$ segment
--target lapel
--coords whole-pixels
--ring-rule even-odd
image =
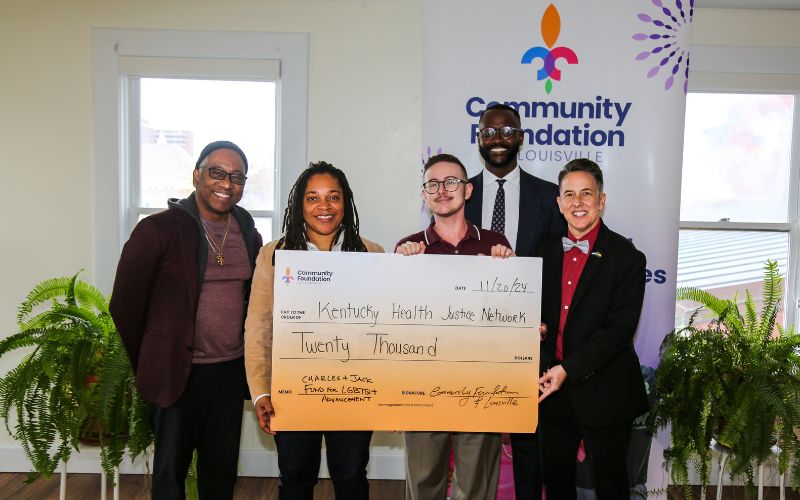
[[[170,209],[177,211],[186,218],[178,224],[178,228],[180,251],[182,258],[183,271],[189,296],[194,298],[195,309],[199,300],[200,289],[205,272],[208,248],[205,236],[205,231],[200,221],[195,199],[194,191],[187,198],[180,200],[175,200],[175,206],[170,205]]]
[[[606,257],[606,251],[609,241],[608,229],[601,220],[600,227],[592,252],[599,252],[605,257],[599,257],[592,255],[589,256],[582,272],[575,291],[568,314],[567,321],[569,321],[569,317],[577,304],[579,304],[589,287],[597,271],[601,266]]]
[[[543,283],[543,294],[549,294],[553,298],[548,302],[551,304],[548,308],[548,317],[554,320],[557,329],[561,305],[561,289],[563,265],[563,248],[560,237],[552,237],[552,243],[546,246],[545,250],[546,254],[542,255],[548,269],[542,270],[548,278],[546,283]]]
[[[515,247],[517,255],[527,256],[532,255],[531,251],[536,249],[531,248],[533,236],[539,232],[540,217],[537,217],[535,207],[540,201],[541,194],[537,192],[536,187],[531,175],[520,168],[520,195],[517,239]]]
[[[482,206],[483,184],[483,174],[482,172],[469,179],[473,187],[472,195],[465,205],[465,218],[480,228],[484,228],[482,221]]]
[[[205,264],[205,262],[199,262],[198,237],[203,237],[199,232],[196,221],[187,212],[180,215],[186,218],[179,226],[179,241],[181,260],[181,264],[183,267],[183,272],[186,282],[186,286],[189,293],[189,297],[199,298],[200,276],[199,267]],[[174,210],[182,210],[178,208]]]

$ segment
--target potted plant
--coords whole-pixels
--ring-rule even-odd
[[[153,440],[146,416],[146,406],[135,388],[132,370],[119,336],[108,311],[108,300],[98,289],[78,279],[78,274],[72,277],[50,279],[36,285],[19,307],[17,319],[19,331],[0,341],[0,357],[18,349],[32,350],[12,369],[0,379],[0,414],[10,434],[20,442],[34,469],[29,475],[29,482],[41,476],[50,477],[60,462],[68,461],[73,450],[79,451],[79,438],[91,432],[96,433],[101,450],[101,466],[112,479],[126,449],[134,457],[143,452]]]
[[[695,326],[698,309],[687,327],[674,330],[667,335],[661,347],[661,360],[656,375],[656,402],[652,410],[653,427],[671,426],[670,445],[664,455],[675,483],[688,486],[690,465],[696,470],[703,485],[709,482],[711,457],[710,445],[712,438],[730,450],[730,477],[744,477],[749,485],[753,485],[753,470],[772,456],[773,446],[778,445],[778,466],[782,475],[791,465],[793,486],[800,486],[800,468],[795,460],[800,444],[793,430],[800,427],[800,337],[791,326],[787,329],[776,323],[783,288],[777,262],[768,261],[764,269],[763,303],[759,312],[749,290],[745,291],[744,312],[739,309],[738,294],[731,299],[722,299],[697,288],[679,288],[677,299],[699,302],[715,316],[706,327]]]
[[[778,464],[781,475],[791,466],[794,487],[800,486],[800,467],[796,459],[800,444],[793,430],[800,427],[800,338],[791,325],[787,330],[776,322],[783,290],[777,263],[769,260],[765,266],[762,307],[758,311],[750,290],[745,291],[744,310],[739,309],[738,294],[732,299],[722,299],[698,288],[679,288],[676,299],[696,301],[713,313],[714,319],[705,327],[694,326],[699,308],[687,327],[674,330],[667,335],[661,346],[659,366],[656,373],[656,402],[652,410],[654,428],[671,425],[670,447],[664,453],[674,482],[688,487],[689,466],[695,468],[703,485],[708,484],[712,454],[709,446],[713,438],[728,449],[731,477],[744,477],[748,485],[753,486],[754,468],[772,457],[774,445],[778,446]]]

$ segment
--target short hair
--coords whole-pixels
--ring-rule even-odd
[[[567,174],[574,172],[586,172],[592,175],[596,182],[599,192],[603,192],[603,174],[601,169],[598,164],[591,160],[584,158],[580,158],[569,161],[558,174],[558,183],[560,188],[563,180]]]
[[[310,178],[319,174],[328,174],[336,179],[342,190],[344,209],[343,219],[334,241],[343,233],[342,251],[361,252],[366,252],[367,250],[359,234],[359,218],[352,191],[343,171],[324,161],[310,163],[308,167],[299,176],[290,191],[287,206],[285,210],[282,228],[283,234],[279,241],[277,248],[292,250],[308,250],[306,238],[306,227],[303,216],[303,200]]]
[[[445,153],[441,153],[436,155],[431,156],[425,163],[423,169],[423,174],[432,166],[438,163],[445,162],[457,164],[460,168],[466,180],[468,177],[467,170],[461,161],[455,156],[450,154]]]
[[[487,112],[496,110],[501,111],[507,111],[511,113],[516,117],[517,121],[521,123],[521,117],[517,109],[505,104],[499,103],[494,103],[489,106],[483,111],[480,114],[479,120],[482,120],[485,113]]]

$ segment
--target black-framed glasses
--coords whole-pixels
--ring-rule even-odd
[[[449,192],[453,192],[457,190],[460,184],[466,184],[469,182],[462,179],[450,177],[440,181],[434,180],[430,180],[422,184],[422,186],[427,193],[432,194],[436,194],[439,190],[439,185],[444,185],[445,191]]]
[[[206,167],[209,176],[213,179],[218,180],[222,180],[228,177],[231,183],[239,185],[244,185],[246,181],[247,177],[240,172],[235,172],[229,173],[222,169],[217,167]]]
[[[504,126],[499,128],[489,127],[481,128],[478,133],[482,139],[488,140],[494,138],[499,133],[501,138],[505,139],[509,139],[517,132],[523,131],[522,129],[509,126]]]

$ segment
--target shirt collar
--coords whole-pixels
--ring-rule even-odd
[[[427,246],[443,240],[441,238],[435,230],[435,222],[432,222],[424,232],[425,244]],[[478,228],[468,220],[467,221],[468,229],[464,239],[474,239],[480,241],[480,232]]]
[[[341,251],[342,247],[342,233],[339,233],[330,251]],[[318,247],[306,238],[307,247],[309,251],[319,251]]]
[[[590,244],[590,249],[594,247],[599,231],[600,227],[602,224],[602,220],[601,218],[597,225],[588,233],[583,236],[580,241],[588,240]],[[578,241],[570,231],[568,229],[568,238],[574,241]]]
[[[515,168],[504,177],[498,177],[494,174],[484,167],[483,171],[485,179],[486,184],[496,184],[495,180],[502,179],[506,181],[505,185],[519,186],[521,174],[519,164]]]

